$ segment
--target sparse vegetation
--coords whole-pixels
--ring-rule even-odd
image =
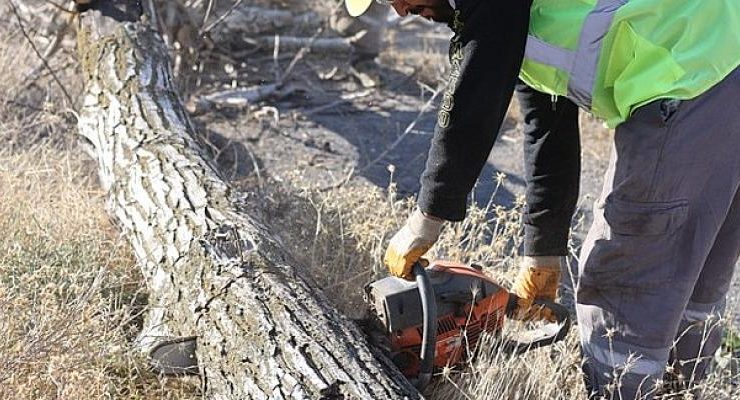
[[[413,207],[413,202],[406,198],[396,198],[392,182],[386,191],[370,187],[344,187],[328,193],[306,190],[299,198],[276,196],[278,217],[271,219],[272,225],[290,228],[282,231],[285,243],[294,245],[293,252],[304,257],[299,259],[327,289],[327,293],[345,313],[359,318],[357,305],[362,303],[361,286],[373,277],[386,274],[379,262],[386,241],[398,228]],[[512,356],[497,350],[495,338],[488,338],[481,347],[478,357],[463,368],[441,371],[435,384],[426,391],[430,399],[522,399],[557,400],[586,399],[580,369],[577,328],[573,327],[566,341],[546,349],[540,349],[521,356]],[[514,278],[522,229],[520,221],[522,199],[511,209],[490,204],[484,209],[471,204],[465,222],[449,227],[431,252],[430,258],[447,258],[479,263],[504,286],[508,287]],[[737,358],[733,363],[727,348],[723,356],[726,362],[717,364],[715,372],[700,388],[708,399],[731,400],[735,394],[738,376]],[[664,399],[690,399],[691,394],[687,390],[674,392]],[[514,321],[509,328],[516,331],[518,325]]]
[[[142,356],[131,346],[146,299],[146,291],[129,249],[107,217],[103,198],[90,163],[77,146],[71,108],[48,73],[32,80],[25,74],[40,62],[6,13],[0,32],[6,39],[0,46],[0,210],[0,372],[0,399],[44,399],[147,398],[176,399],[197,398],[199,382],[161,379],[148,370]],[[73,77],[74,67],[65,58],[52,64],[55,73],[64,79],[68,90],[74,93],[79,82]]]
[[[137,333],[137,323],[146,300],[145,289],[129,250],[106,217],[101,194],[89,172],[89,166],[81,160],[75,149],[65,149],[44,141],[17,154],[3,154],[0,158],[0,264],[0,329],[4,333],[0,339],[0,399],[179,398],[197,397],[197,383],[175,380],[161,380],[149,371],[131,341]]]
[[[0,32],[7,39],[0,46],[0,230],[0,377],[0,399],[194,399],[202,396],[197,378],[166,378],[153,374],[133,344],[146,306],[146,287],[128,247],[106,215],[104,197],[97,184],[92,166],[76,144],[73,112],[48,73],[29,84],[25,71],[39,62],[15,26],[6,17]],[[259,211],[297,260],[317,280],[339,309],[353,317],[363,317],[362,285],[386,272],[379,264],[386,242],[407,216],[414,202],[397,194],[392,166],[387,187],[379,189],[360,178],[329,188],[288,175],[281,181],[256,182],[252,177],[234,182],[246,190],[259,191],[265,200]],[[516,358],[495,351],[492,339],[481,347],[479,356],[464,369],[444,370],[427,393],[431,399],[521,399],[544,400],[585,399],[579,368],[577,333],[575,327],[566,342]],[[520,211],[523,199],[518,199],[512,207],[471,205],[465,222],[448,227],[431,256],[479,262],[506,287],[514,276],[521,237]],[[738,353],[740,341],[736,330],[728,332],[724,351],[711,378],[702,386],[707,399],[728,400],[738,398]],[[68,90],[75,94],[74,66],[62,60],[52,68],[69,83]],[[425,66],[424,79],[437,79],[437,71]],[[501,184],[507,177],[500,175],[494,178]]]

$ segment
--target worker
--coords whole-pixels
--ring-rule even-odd
[[[520,80],[515,87],[524,126],[524,136],[523,147],[525,160],[526,206],[523,214],[524,226],[524,253],[523,266],[554,269],[554,274],[549,274],[552,280],[559,280],[562,260],[568,253],[568,240],[571,222],[577,203],[580,179],[580,141],[577,106],[563,96],[554,96],[536,91]],[[386,31],[384,21],[387,17],[387,8],[374,1],[360,18],[353,18],[346,8],[335,9],[330,18],[331,27],[344,36],[351,36],[363,30],[367,32],[361,41],[353,45],[353,64],[362,64],[375,59],[382,50]],[[557,209],[551,208],[549,204],[558,204]]]
[[[417,208],[391,240],[383,260],[393,275],[409,278],[412,265],[436,242],[444,222],[464,219],[467,197],[484,164],[504,117],[518,75],[535,90],[566,97],[615,128],[611,161],[605,176],[603,192],[594,206],[594,220],[581,251],[576,298],[585,383],[590,396],[626,399],[652,399],[667,369],[697,383],[705,377],[709,360],[721,344],[722,331],[717,321],[725,309],[725,300],[740,251],[740,68],[740,3],[735,0],[596,0],[532,0],[503,2],[484,0],[387,0],[401,17],[412,14],[448,24],[454,32],[450,52],[451,69],[449,85],[440,106],[435,134],[422,178]],[[557,289],[555,268],[525,267],[512,288],[521,299],[519,308],[526,311],[536,297],[554,298]],[[351,15],[360,15],[373,0],[345,0]],[[554,203],[545,213],[562,206]]]

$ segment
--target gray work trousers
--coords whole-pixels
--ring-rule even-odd
[[[658,383],[671,362],[687,380],[703,378],[709,360],[721,343],[722,331],[717,322],[725,307],[725,300],[740,251],[740,68],[696,99],[684,101],[662,100],[643,106],[616,129],[612,159],[606,175],[604,189],[594,208],[594,221],[582,250],[576,299],[586,382],[595,397],[624,400],[652,398]]]

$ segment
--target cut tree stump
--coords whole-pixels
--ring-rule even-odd
[[[197,336],[197,358],[208,399],[344,399],[415,399],[421,396],[386,358],[368,345],[361,331],[329,303],[318,287],[300,273],[267,228],[245,213],[249,202],[262,202],[258,195],[237,192],[222,178],[199,138],[173,86],[167,52],[160,36],[141,20],[140,1],[98,1],[81,13],[78,29],[78,51],[86,88],[77,126],[98,166],[100,183],[107,192],[107,209],[131,244],[147,284],[150,310],[138,343],[146,350],[165,338]]]

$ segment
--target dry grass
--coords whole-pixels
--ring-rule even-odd
[[[136,335],[145,297],[144,284],[127,245],[122,241],[106,216],[102,197],[91,168],[74,144],[74,127],[68,103],[48,74],[30,82],[26,75],[39,61],[11,18],[0,29],[5,40],[0,45],[0,210],[0,362],[0,399],[84,399],[109,398],[185,399],[197,397],[197,383],[163,380],[148,371],[142,356],[131,345],[131,338]],[[52,61],[52,66],[63,79],[68,91],[76,93],[79,87],[74,67],[64,66],[62,57]],[[41,47],[43,42],[32,29],[27,29]]]
[[[139,316],[145,299],[143,282],[128,248],[117,236],[105,214],[101,194],[89,174],[90,166],[82,162],[77,154],[43,143],[17,154],[0,156],[0,267],[0,331],[0,399],[181,398],[192,390],[187,383],[161,381],[147,370],[143,359],[131,346],[130,340],[137,333]]]
[[[0,276],[2,280],[0,327],[6,334],[0,341],[0,359],[5,361],[0,374],[0,398],[141,398],[156,399],[197,397],[197,383],[160,379],[147,371],[145,361],[130,347],[141,308],[143,284],[127,247],[119,241],[104,213],[102,198],[89,174],[90,167],[69,151],[41,144],[38,148],[0,158],[0,228],[5,234],[0,240]],[[358,310],[360,287],[372,278],[372,266],[382,273],[377,261],[385,242],[412,205],[378,189],[350,186],[328,193],[315,191],[299,197],[284,192],[271,194],[276,203],[272,210],[294,223],[288,226],[303,240],[288,241],[328,292],[345,311]],[[574,334],[567,343],[516,358],[484,350],[475,363],[462,370],[446,371],[435,386],[431,398],[473,399],[498,398],[547,399],[578,399],[582,392]],[[502,269],[493,274],[505,282],[510,278],[520,229],[517,211],[492,207],[494,221],[483,222],[485,212],[474,208],[469,223],[447,230],[437,251],[439,256],[460,256]],[[729,380],[726,372],[724,380],[714,379],[716,390]]]
[[[0,175],[0,332],[0,399],[184,399],[200,397],[197,381],[169,380],[153,375],[131,341],[137,332],[145,300],[145,286],[127,245],[120,238],[104,212],[104,200],[92,174],[93,166],[86,162],[74,145],[72,120],[65,111],[69,106],[48,76],[29,86],[19,65],[36,65],[37,60],[12,24],[4,24],[0,31],[7,40],[0,47]],[[327,192],[310,187],[297,194],[287,185],[264,194],[270,201],[264,217],[280,231],[285,244],[344,312],[357,317],[362,315],[361,287],[385,271],[379,263],[386,243],[405,218],[414,203],[396,197],[393,183],[384,191],[357,181]],[[574,331],[565,343],[521,357],[510,357],[494,351],[490,343],[482,347],[479,357],[464,369],[444,371],[431,389],[430,399],[518,399],[549,400],[584,399]],[[447,229],[432,256],[479,262],[506,287],[511,282],[521,240],[520,201],[511,209],[490,204],[485,208],[471,207],[467,221]],[[729,380],[739,378],[729,365],[719,370],[707,383],[710,399],[731,399]],[[436,80],[438,71],[422,71],[421,75]],[[72,82],[73,69],[60,70]],[[75,84],[67,88],[75,94]]]
[[[300,265],[305,265],[341,310],[355,317],[362,317],[362,286],[374,278],[386,274],[379,263],[387,240],[398,229],[414,205],[410,200],[396,198],[393,183],[384,191],[360,182],[328,192],[306,189],[299,195],[273,191],[268,219],[273,226],[279,226],[283,240],[297,256]],[[573,328],[567,340],[547,349],[536,350],[522,356],[513,356],[500,352],[492,338],[484,343],[477,358],[463,368],[441,371],[436,382],[427,392],[430,399],[453,399],[468,400],[491,399],[586,400],[580,369],[581,360],[577,339],[577,329]],[[478,263],[485,266],[488,274],[496,278],[503,286],[508,287],[515,274],[522,235],[521,215],[522,199],[510,209],[490,204],[482,208],[471,204],[465,222],[448,227],[430,254],[430,258],[446,258]],[[707,399],[729,400],[737,397],[737,382],[740,376],[735,358],[733,368],[728,351],[723,351],[725,362],[717,364],[714,374],[700,386]],[[689,392],[680,392],[664,399],[691,399]],[[510,330],[519,329],[516,323],[511,323]]]

